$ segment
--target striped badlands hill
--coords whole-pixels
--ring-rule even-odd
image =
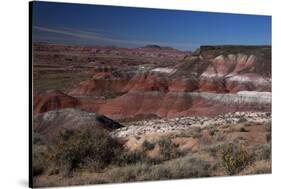
[[[174,49],[164,48],[157,46],[146,46],[148,47],[134,49],[134,53],[130,54],[133,62],[129,63],[126,56],[126,64],[122,65],[121,61],[113,63],[108,62],[108,66],[102,67],[99,63],[91,69],[92,77],[70,89],[67,96],[79,100],[78,104],[73,106],[89,111],[93,111],[110,117],[116,119],[131,118],[145,116],[170,117],[195,116],[215,116],[219,114],[236,111],[271,111],[271,46],[203,46],[192,54],[188,53],[185,56]],[[161,52],[170,60],[174,56],[174,61],[162,63],[162,58],[155,58],[155,52],[159,53]],[[114,52],[118,54],[125,51],[116,48]],[[148,61],[149,53],[154,61]]]

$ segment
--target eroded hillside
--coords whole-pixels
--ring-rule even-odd
[[[122,119],[153,115],[159,117],[177,117],[197,115],[213,116],[234,111],[271,111],[271,47],[267,46],[203,46],[194,53],[179,51],[175,49],[150,45],[143,48],[127,49],[96,47],[54,46],[44,46],[37,45],[35,49],[35,73],[35,83],[41,81],[40,77],[49,77],[58,74],[59,76],[53,86],[48,86],[52,79],[47,79],[46,87],[61,90],[63,92],[43,91],[35,97],[34,113],[67,107],[76,107],[87,111],[100,113],[115,119]],[[60,87],[66,79],[66,86]],[[54,64],[61,69],[53,68]],[[61,75],[64,75],[61,82]]]

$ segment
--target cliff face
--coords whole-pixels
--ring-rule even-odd
[[[123,65],[119,62],[112,65],[106,69],[98,69],[100,65],[93,66],[92,77],[87,80],[82,82],[69,91],[68,95],[80,102],[72,105],[90,111],[94,111],[106,115],[110,117],[119,119],[136,117],[142,115],[155,115],[159,117],[172,117],[196,115],[211,115],[211,116],[233,111],[271,111],[271,47],[267,46],[203,46],[193,54],[187,53],[185,57],[179,52],[174,49],[165,48],[147,47],[138,49],[134,49],[134,62]],[[153,62],[136,64],[140,54],[145,52],[146,60],[149,53],[153,55],[154,51],[161,52],[170,58],[177,55],[177,60],[170,63],[161,64],[161,59],[157,59]],[[178,56],[182,56],[181,60]]]

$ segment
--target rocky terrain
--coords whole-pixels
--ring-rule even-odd
[[[271,122],[271,113],[267,112],[235,112],[233,113],[229,113],[211,118],[209,117],[183,117],[167,119],[154,119],[137,121],[129,122],[123,127],[113,131],[112,135],[118,137],[135,137],[155,133],[169,133],[183,131],[189,129],[193,127],[197,127],[202,129],[210,127],[214,127],[222,125],[228,125],[226,124],[233,125],[238,124],[242,122],[248,122],[252,124],[267,124]]]

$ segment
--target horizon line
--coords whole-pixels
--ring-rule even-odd
[[[180,51],[184,52],[187,51],[193,52],[202,47],[207,47],[226,46],[238,46],[249,47],[253,47],[257,46],[261,47],[265,46],[272,47],[272,44],[202,44],[198,46],[199,47],[194,50],[190,50],[186,49],[187,50],[182,50],[178,48],[171,46],[167,46],[156,44],[148,44],[143,46],[133,47],[126,47],[119,45],[110,45],[92,44],[85,44],[65,43],[61,43],[42,41],[33,41],[32,44],[47,44],[54,45],[73,46],[86,46],[91,47],[91,46],[107,48],[106,47],[116,48],[129,49],[133,49],[144,48],[148,46],[152,46],[153,45],[158,46],[162,48],[171,48]]]

